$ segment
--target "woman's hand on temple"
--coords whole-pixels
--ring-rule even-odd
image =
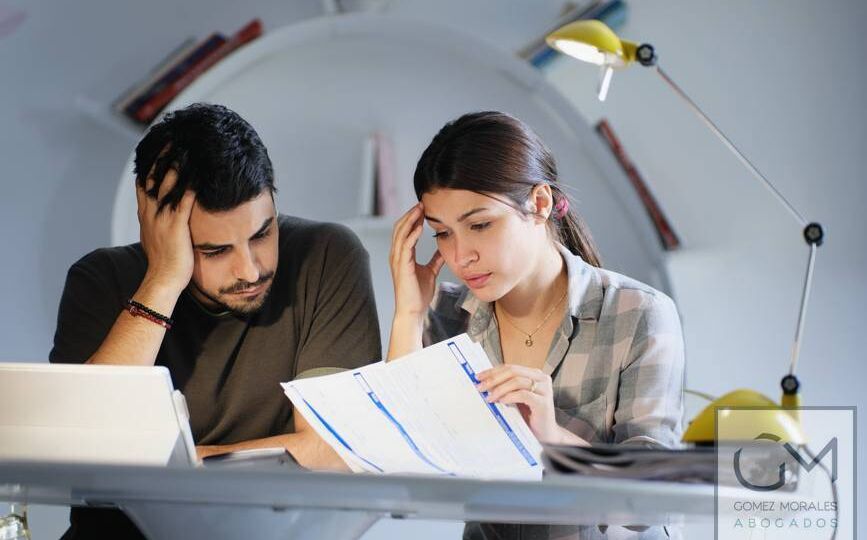
[[[480,372],[477,376],[480,382],[478,390],[488,392],[487,398],[488,402],[498,402],[504,404],[516,404],[525,420],[537,439],[545,443],[559,443],[563,441],[563,429],[556,422],[552,380],[549,375],[538,369],[517,365],[502,365]]]
[[[399,219],[394,225],[390,258],[390,265],[395,295],[395,317],[405,316],[422,317],[432,300],[436,286],[436,280],[444,261],[438,250],[426,265],[420,265],[416,260],[416,246],[423,230],[424,216],[422,203],[418,203]]]

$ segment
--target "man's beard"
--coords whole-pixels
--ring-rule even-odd
[[[220,312],[229,312],[236,316],[243,318],[249,317],[257,313],[262,308],[269,296],[273,287],[273,282],[268,285],[267,289],[254,298],[231,303],[221,299],[223,296],[260,286],[272,279],[275,273],[272,271],[263,275],[254,283],[239,281],[232,285],[227,287],[220,288],[218,292],[219,296],[214,296],[200,287],[193,281],[190,282],[193,288],[200,294],[206,298],[216,306],[207,308]]]

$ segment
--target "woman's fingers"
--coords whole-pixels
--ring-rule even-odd
[[[393,230],[390,258],[391,265],[395,265],[399,262],[403,252],[405,241],[408,231],[412,224],[419,220],[419,212],[418,205],[416,205],[400,218],[395,223]]]
[[[488,390],[488,401],[508,405],[517,405],[529,427],[540,441],[557,441],[561,430],[556,421],[553,386],[550,376],[538,369],[517,365],[501,365],[479,373],[480,384],[476,387],[480,390]]]
[[[480,372],[477,376],[481,383],[480,390],[487,390],[492,388],[515,376],[521,376],[535,380],[539,383],[543,383],[550,377],[540,370],[524,366],[508,364],[505,364]]]
[[[410,262],[414,263],[414,249],[423,231],[423,220],[419,208],[415,207],[407,216],[396,224],[392,243],[391,260],[392,265],[399,265],[406,264]]]
[[[392,242],[397,238],[397,234],[402,225],[417,209],[418,205],[416,204],[408,210],[396,220],[393,226],[392,235]]]
[[[423,224],[419,221],[408,235],[403,244],[403,248],[401,251],[401,263],[407,264],[405,263],[415,262],[415,248],[423,230]]]
[[[487,402],[496,402],[506,395],[513,392],[521,390],[525,390],[533,392],[536,388],[535,380],[527,377],[517,376],[509,379],[491,388],[488,392]]]
[[[499,399],[499,403],[508,405],[511,404],[523,404],[530,408],[532,414],[532,410],[540,405],[545,401],[545,397],[527,390],[516,390],[505,395]]]
[[[440,271],[444,263],[444,259],[441,253],[437,249],[434,253],[430,260],[426,266],[430,270],[434,277],[436,277]]]
[[[408,227],[415,223],[421,216],[420,207],[420,203],[411,208],[402,216],[396,221],[393,230],[392,241],[392,245],[396,245],[398,241],[406,236]]]

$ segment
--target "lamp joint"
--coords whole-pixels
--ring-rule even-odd
[[[800,385],[799,381],[795,375],[790,374],[783,377],[781,381],[781,385],[784,395],[793,395],[797,394],[799,389]]]
[[[639,45],[636,51],[636,58],[641,65],[648,67],[650,67],[655,65],[657,61],[657,57],[653,46],[647,43]]]
[[[816,222],[811,222],[803,229],[803,234],[807,244],[812,245],[821,246],[824,238],[824,232],[822,226]]]

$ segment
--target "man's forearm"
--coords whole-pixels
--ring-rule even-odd
[[[269,448],[277,448],[281,447],[287,450],[302,467],[315,470],[349,471],[348,467],[332,448],[314,432],[305,432],[286,434],[225,445],[197,446],[197,453],[200,459],[207,457],[236,451]]]
[[[94,354],[86,362],[90,364],[115,364],[153,366],[167,329],[143,317],[135,317],[125,310],[120,314],[103,342]],[[176,288],[145,279],[132,298],[138,302],[159,313],[170,316],[174,309],[181,291]]]

